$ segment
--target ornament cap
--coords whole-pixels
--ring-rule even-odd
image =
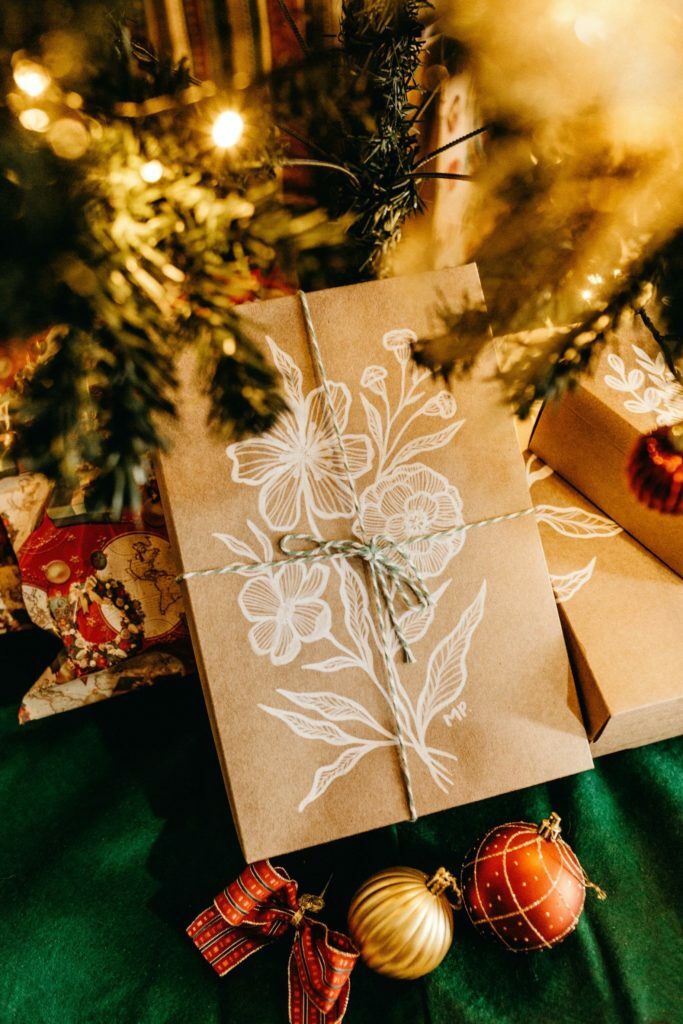
[[[426,882],[426,886],[431,893],[436,896],[440,896],[450,889],[454,896],[447,896],[448,901],[458,910],[462,904],[462,892],[454,875],[448,871],[445,867],[441,866],[436,871]]]
[[[543,838],[555,843],[561,834],[561,817],[554,811],[550,813],[549,817],[544,819],[538,827],[538,834]]]

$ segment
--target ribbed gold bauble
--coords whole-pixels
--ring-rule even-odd
[[[458,892],[455,880],[443,867],[431,877],[419,870],[407,867],[395,867],[375,874],[362,885],[353,898],[348,915],[349,931],[366,964],[380,973],[402,979],[415,979],[432,971],[443,959],[452,943],[453,929],[452,907],[445,893],[449,887]]]

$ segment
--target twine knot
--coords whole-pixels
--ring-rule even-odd
[[[432,602],[430,593],[422,577],[413,564],[405,548],[405,542],[399,542],[384,534],[376,534],[366,540],[346,539],[327,539],[304,533],[290,533],[281,538],[279,545],[283,554],[292,559],[306,561],[322,560],[337,556],[348,559],[359,558],[367,563],[378,584],[392,627],[407,663],[413,663],[415,659],[401,626],[395,603],[396,595],[400,596],[406,608],[428,607]]]

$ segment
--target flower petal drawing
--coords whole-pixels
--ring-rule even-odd
[[[366,489],[360,499],[363,526],[367,535],[383,534],[396,541],[433,532],[437,533],[434,539],[404,544],[404,550],[418,573],[427,579],[442,574],[451,558],[461,550],[465,537],[463,533],[439,536],[438,531],[463,524],[462,503],[458,490],[443,475],[419,462],[408,466],[401,466]],[[359,524],[355,525],[356,532],[360,532]]]
[[[392,352],[399,363],[404,366],[409,362],[412,351],[412,345],[418,340],[416,334],[413,330],[406,328],[395,329],[385,333],[382,340],[382,344],[385,349]]]
[[[320,565],[305,566],[299,563],[287,563],[277,570],[249,578],[240,591],[238,602],[245,618],[254,624],[248,634],[251,647],[257,655],[270,657],[271,662],[276,665],[288,664],[297,657],[303,644],[317,641],[329,634],[331,621],[330,607],[320,598],[327,584],[330,568]]]
[[[301,402],[290,396],[290,408],[269,432],[257,438],[251,438],[229,445],[226,452],[232,463],[232,480],[260,488],[258,503],[260,515],[271,530],[281,532],[294,530],[301,517],[304,503],[308,515],[325,519],[352,518],[353,504],[346,479],[338,440],[322,388],[316,388]],[[350,434],[342,437],[351,474],[355,478],[367,472],[372,462],[372,448],[367,435]],[[340,431],[345,431],[348,420],[351,398],[349,388],[344,384],[329,382],[330,398],[337,417]]]

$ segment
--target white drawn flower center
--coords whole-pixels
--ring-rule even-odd
[[[275,616],[277,624],[281,626],[291,622],[295,611],[296,603],[294,599],[289,598],[283,600],[278,608]]]
[[[429,529],[430,525],[430,518],[427,512],[422,509],[413,509],[406,512],[404,519],[405,530],[409,535],[422,533]]]

